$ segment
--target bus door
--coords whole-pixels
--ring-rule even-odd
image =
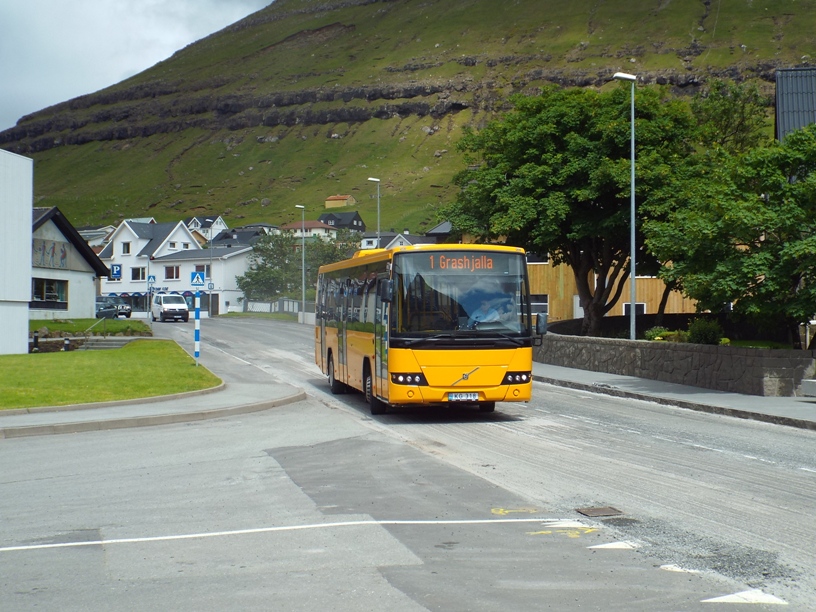
[[[375,350],[374,381],[374,388],[379,396],[384,397],[383,389],[387,387],[385,383],[388,378],[388,347],[390,304],[390,295],[383,301],[383,289],[387,292],[391,289],[391,282],[387,277],[381,276],[376,295],[375,328],[374,346]]]
[[[337,333],[338,349],[336,368],[336,378],[344,382],[348,381],[347,333],[347,327],[350,307],[349,282],[346,278],[341,288],[340,303],[341,307]]]
[[[316,356],[316,362],[322,372],[326,372],[326,366],[325,359],[327,347],[326,346],[326,309],[325,298],[326,292],[323,284],[324,280],[321,276],[318,281],[318,289],[317,298],[315,306],[316,322],[316,336],[317,344],[315,358]]]

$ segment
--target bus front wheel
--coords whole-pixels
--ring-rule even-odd
[[[335,368],[332,355],[329,355],[328,362],[328,378],[331,392],[336,395],[345,393],[346,389],[346,385],[336,379],[335,372]]]
[[[488,413],[496,411],[495,410],[495,402],[483,402],[479,404],[479,410],[482,412]]]
[[[372,415],[380,415],[385,414],[387,405],[376,397],[373,391],[373,378],[370,371],[367,368],[365,375],[365,397],[370,407],[370,411]]]

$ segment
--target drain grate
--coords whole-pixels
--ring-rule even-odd
[[[597,507],[577,508],[576,511],[584,516],[593,517],[618,516],[624,514],[619,510],[610,506],[604,507]]]

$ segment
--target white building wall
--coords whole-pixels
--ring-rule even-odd
[[[0,245],[0,354],[26,354],[28,350],[28,313],[31,296],[31,252],[33,192],[33,160],[6,151],[0,150]]]

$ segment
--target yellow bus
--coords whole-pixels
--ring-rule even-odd
[[[485,412],[494,411],[496,401],[530,401],[532,386],[532,348],[534,340],[530,303],[525,251],[521,248],[490,245],[439,245],[435,244],[360,251],[351,259],[320,267],[317,284],[315,342],[315,361],[327,377],[333,394],[354,390],[364,393],[372,414],[383,414],[390,405],[473,405]]]

